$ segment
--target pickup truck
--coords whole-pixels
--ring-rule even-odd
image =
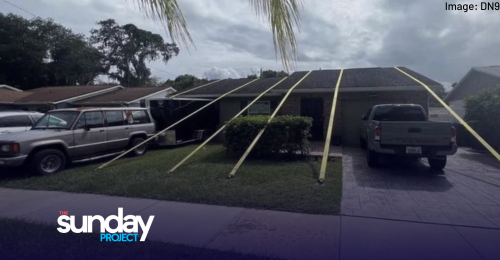
[[[381,155],[392,155],[416,159],[423,158],[427,158],[431,168],[437,170],[441,170],[446,166],[447,158],[446,156],[455,154],[457,150],[456,139],[456,131],[450,122],[430,122],[422,106],[411,104],[385,104],[372,107],[362,118],[362,122],[360,132],[360,141],[362,148],[366,148],[367,152],[367,163],[369,167],[377,167]]]

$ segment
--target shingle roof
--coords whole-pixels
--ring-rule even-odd
[[[16,101],[20,99],[28,96],[32,94],[31,92],[15,91],[7,89],[0,89],[0,103],[11,103]]]
[[[499,77],[500,77],[500,66],[490,66],[488,67],[474,67],[471,69],[485,73],[487,73],[494,76]]]
[[[24,103],[48,103],[61,101],[72,98],[108,89],[114,88],[117,86],[104,85],[99,86],[70,86],[48,87],[43,87],[30,90],[33,94],[17,100],[17,102]]]
[[[107,103],[127,103],[153,94],[161,91],[166,90],[171,87],[136,87],[132,88],[126,88],[113,91],[105,94],[92,97],[74,102],[72,103],[77,105]]]
[[[418,86],[419,84],[407,76],[398,71],[394,68],[371,68],[345,69],[340,86],[341,88],[352,87],[395,87]],[[334,88],[341,70],[315,70],[298,85],[296,89],[313,89]],[[219,95],[227,92],[251,80],[247,79],[239,79],[221,81],[185,94],[182,96],[199,95]],[[261,79],[234,93],[235,94],[259,94],[283,78],[270,78],[268,79]],[[308,71],[300,71],[294,73],[276,87],[275,90],[285,90],[289,89],[308,73]],[[402,70],[428,85],[441,85],[441,84],[416,72],[404,67],[398,67]]]

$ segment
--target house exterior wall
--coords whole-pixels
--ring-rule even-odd
[[[360,118],[342,118],[342,103],[347,102],[368,101],[366,100],[379,101],[382,103],[407,103],[418,104],[424,107],[427,114],[428,112],[429,94],[424,90],[420,91],[392,91],[370,92],[340,92],[335,113],[334,126],[332,137],[342,137],[342,121],[347,120],[357,120]],[[323,130],[324,136],[326,136],[332,104],[333,104],[333,92],[331,93],[309,93],[291,94],[288,99],[284,104],[279,114],[284,115],[301,115],[301,98],[323,98],[323,113],[324,111]],[[356,131],[358,129],[352,129]]]
[[[450,108],[452,108],[455,113],[457,113],[462,119],[465,115],[465,110],[464,101],[462,100],[457,100],[453,101],[450,101],[449,104]],[[458,121],[456,118],[452,117],[451,116],[451,121],[455,123],[459,122]]]

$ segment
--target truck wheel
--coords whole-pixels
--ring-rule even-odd
[[[144,144],[134,149],[130,154],[133,156],[141,156],[147,153],[147,144]],[[130,148],[132,148],[136,146],[145,141],[145,139],[141,137],[134,137],[136,138],[132,139],[130,146]]]
[[[369,167],[373,168],[378,166],[379,164],[379,154],[375,152],[371,151],[367,151],[367,163]]]
[[[54,174],[61,171],[65,168],[67,159],[64,153],[59,150],[55,149],[48,149],[39,151],[33,156],[31,161],[31,165],[36,173],[40,175],[47,175]]]
[[[444,169],[446,165],[447,161],[447,157],[445,156],[440,156],[438,157],[428,158],[428,160],[430,167],[434,170],[438,170],[440,171]]]

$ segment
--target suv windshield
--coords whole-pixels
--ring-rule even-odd
[[[37,122],[31,129],[70,129],[73,123],[79,114],[79,112],[73,111],[58,111],[54,112],[50,112],[46,114],[39,120]]]
[[[376,108],[373,120],[378,121],[427,121],[424,113],[420,108],[416,107],[399,107],[384,106]]]

